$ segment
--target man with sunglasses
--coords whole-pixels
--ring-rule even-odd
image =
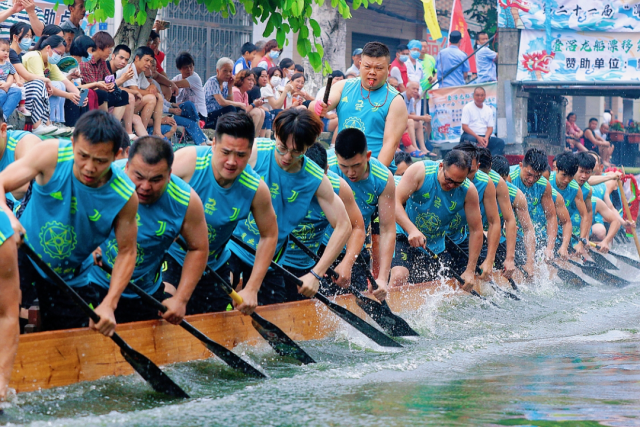
[[[475,283],[475,270],[482,245],[482,225],[478,193],[475,187],[467,177],[472,165],[468,154],[459,150],[451,150],[441,163],[427,161],[415,163],[407,169],[396,189],[396,199],[395,210],[397,223],[402,229],[402,233],[396,235],[396,251],[392,262],[391,285],[396,286],[408,283],[420,283],[436,279],[441,268],[450,263],[450,257],[445,251],[445,235],[452,222],[460,217],[459,213],[463,210],[468,220],[469,232],[469,253],[466,269],[461,275],[465,282],[464,291],[470,291]],[[437,255],[439,259],[434,259],[425,247]]]
[[[536,231],[536,240],[538,244],[547,241],[545,254],[548,259],[554,259],[554,251],[558,228],[555,205],[552,196],[552,188],[547,179],[541,176],[548,166],[548,160],[545,152],[535,148],[531,148],[525,154],[523,161],[510,172],[509,179],[515,186],[523,192],[526,197],[530,216]]]
[[[324,125],[318,116],[307,110],[302,109],[289,109],[279,114],[273,124],[276,137],[276,141],[264,138],[257,138],[249,163],[253,169],[270,190],[272,203],[277,219],[270,225],[278,231],[275,261],[279,263],[283,262],[289,234],[296,228],[307,214],[314,196],[334,231],[321,258],[312,270],[300,278],[303,283],[298,292],[307,297],[313,297],[318,290],[320,279],[339,255],[350,236],[351,226],[347,212],[340,198],[335,195],[331,182],[322,169],[304,155],[307,149],[314,144]],[[242,275],[244,283],[253,278],[252,270],[257,260],[254,256],[232,241],[228,245],[232,253],[229,263],[233,276],[234,288],[238,283]],[[259,304],[264,305],[284,302],[287,296],[286,287],[282,274],[271,268],[264,278],[258,297]],[[254,249],[261,241],[252,214],[244,221],[239,223],[233,234]]]

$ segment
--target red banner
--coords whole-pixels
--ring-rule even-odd
[[[449,35],[453,31],[459,31],[462,35],[462,39],[460,43],[459,48],[469,56],[474,51],[468,31],[468,26],[465,18],[460,0],[454,0],[452,9],[450,29],[449,30]],[[477,69],[476,65],[475,56],[472,56],[469,60],[469,64],[471,73],[477,73]]]

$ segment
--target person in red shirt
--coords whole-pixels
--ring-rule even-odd
[[[404,92],[409,81],[408,77],[407,68],[405,62],[409,60],[409,50],[407,44],[399,44],[396,49],[396,58],[391,64],[390,73],[390,77],[396,78],[398,82],[397,91]]]
[[[160,51],[159,48],[161,40],[160,39],[159,33],[154,30],[152,30],[148,39],[147,46],[151,48],[154,52],[156,63],[156,68],[157,72],[167,77],[167,75],[162,66],[163,62],[164,62],[165,56],[164,52]]]

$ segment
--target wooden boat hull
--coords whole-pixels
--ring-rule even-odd
[[[9,386],[20,392],[25,392],[62,386],[85,381],[92,381],[107,376],[128,375],[133,373],[131,366],[123,359],[117,346],[110,340],[91,330],[84,328],[22,335]],[[159,365],[206,359],[213,356],[202,343],[184,330],[161,320],[153,320],[119,325],[116,330],[127,343]],[[340,321],[321,304],[314,300],[296,302],[259,307],[257,312],[278,326],[295,341],[317,340],[327,337],[338,328]],[[241,343],[252,345],[267,345],[252,326],[251,318],[236,311],[187,316],[188,321],[210,338],[230,349]],[[425,284],[409,285],[391,289],[388,298],[389,306],[397,313],[414,310],[423,305],[431,292],[441,286],[443,282],[430,282]],[[353,296],[345,295],[336,298],[336,302],[365,319],[366,315],[357,305]],[[445,283],[457,289],[455,280],[450,280]]]

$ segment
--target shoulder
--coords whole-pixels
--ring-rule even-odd
[[[570,187],[571,188],[575,190],[579,190],[580,188],[579,184],[574,180],[572,180],[569,185]]]
[[[332,171],[328,170],[330,171],[327,171],[327,176],[331,184],[335,191],[339,191],[341,182],[339,176]]]
[[[268,138],[255,138],[254,141],[254,148],[258,151],[272,151],[275,147],[275,141],[272,140]]]
[[[476,180],[480,182],[488,183],[489,179],[489,176],[485,173],[482,171],[478,170],[476,173],[474,181]]]
[[[167,187],[167,192],[170,197],[178,203],[184,206],[188,206],[191,196],[191,187],[183,180],[179,177],[172,174],[170,181]]]
[[[304,160],[304,164],[303,168],[305,172],[306,172],[313,177],[319,179],[321,182],[324,177],[324,172],[316,163],[312,161],[307,157],[305,155]]]
[[[238,181],[240,184],[253,191],[257,191],[260,183],[260,177],[253,169],[250,165],[247,165],[238,177]]]
[[[383,181],[383,182],[387,182],[390,172],[388,168],[377,159],[372,157],[370,160],[370,172],[377,178]]]

